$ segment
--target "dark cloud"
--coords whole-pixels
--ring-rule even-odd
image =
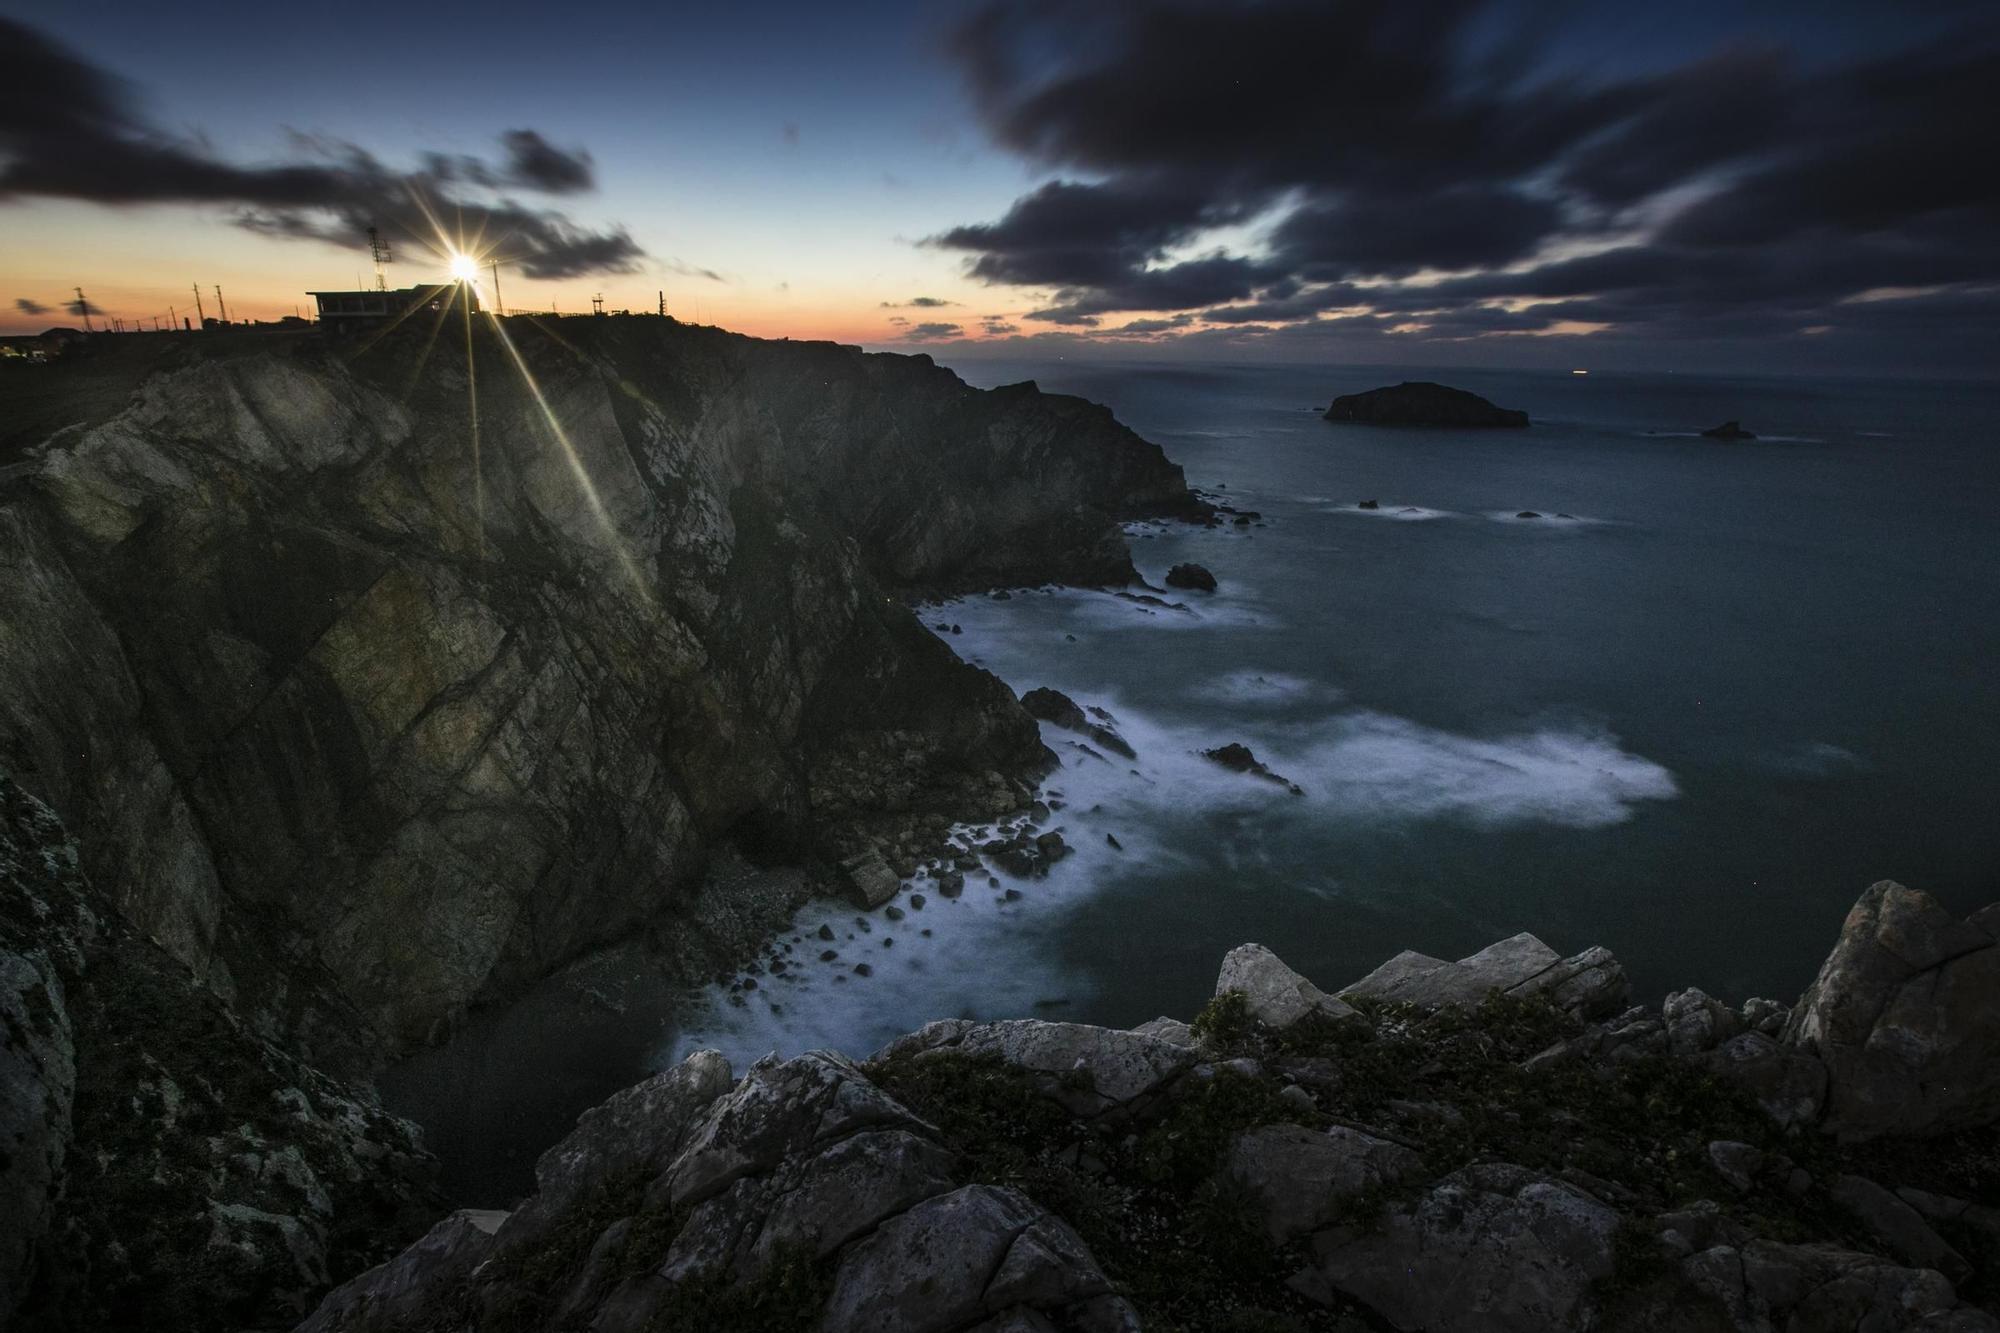
[[[499,139],[507,154],[505,173],[509,183],[551,194],[585,192],[595,188],[594,163],[590,154],[581,148],[566,150],[555,147],[533,129],[518,129],[504,132]]]
[[[728,279],[715,270],[690,264],[677,258],[662,261],[659,266],[663,271],[683,276],[694,277],[727,285]]]
[[[924,296],[917,296],[901,302],[882,301],[878,307],[886,309],[913,308],[928,309],[954,306],[959,303],[939,298]]]
[[[1019,332],[1019,326],[1003,318],[997,317],[987,317],[982,321],[981,328],[986,335],[995,337],[1015,334]]]
[[[926,322],[909,326],[901,335],[903,341],[916,342],[927,342],[963,337],[963,327],[957,323],[939,322]]]
[[[418,173],[398,173],[357,145],[294,134],[295,160],[248,167],[216,159],[204,145],[165,132],[140,113],[131,85],[84,61],[26,24],[0,17],[0,201],[37,196],[77,199],[113,206],[171,202],[233,207],[238,224],[259,234],[353,244],[369,226],[379,226],[393,241],[435,247],[438,220],[459,238],[477,240],[532,278],[635,271],[644,252],[623,228],[590,229],[556,211],[467,196],[464,189],[519,189],[566,195],[593,187],[592,162],[586,151],[558,149],[533,130],[509,130],[501,136],[501,161],[430,154]]]
[[[30,298],[17,298],[14,302],[15,309],[20,313],[31,317],[40,316],[50,313],[50,307]]]
[[[1111,333],[1117,313],[1201,314],[1192,337],[1263,338],[1293,327],[1347,336],[1454,339],[1555,332],[1590,323],[1670,338],[1805,337],[1799,330],[1910,327],[1986,329],[2000,262],[2000,126],[1991,91],[2000,84],[2000,20],[1956,5],[1904,25],[1886,11],[1864,29],[1874,48],[1818,46],[1809,54],[1725,34],[1681,57],[1627,49],[1613,65],[1568,31],[1579,10],[1527,0],[1444,0],[1420,6],[1381,0],[1133,0],[1108,7],[993,0],[962,26],[952,47],[993,140],[1053,174],[992,221],[951,227],[927,243],[964,254],[968,276],[1041,294],[1032,321]],[[1917,302],[1848,304],[1858,293],[1901,287],[1945,290]]]

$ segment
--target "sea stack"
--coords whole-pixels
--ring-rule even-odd
[[[1360,393],[1336,397],[1324,415],[1325,420],[1376,425],[1400,425],[1460,428],[1525,428],[1531,423],[1525,411],[1503,408],[1473,393],[1432,382],[1405,382]]]
[[[1731,441],[1744,440],[1752,440],[1757,438],[1755,434],[1743,428],[1737,420],[1732,419],[1700,433],[1706,438]]]

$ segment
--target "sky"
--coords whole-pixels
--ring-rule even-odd
[[[501,302],[517,309],[654,309],[763,336],[826,338],[961,358],[994,355],[1994,374],[2000,366],[2000,23],[1989,4],[1772,0],[1651,6],[1566,0],[941,0],[845,5],[764,2],[355,7],[237,3],[0,3],[0,332],[73,324],[79,286],[97,317],[148,326],[222,293],[232,319],[271,319],[311,307],[306,292],[373,284],[367,228],[389,237],[391,286],[439,280],[452,247],[498,262]]]

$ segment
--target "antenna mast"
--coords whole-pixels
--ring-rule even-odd
[[[603,303],[604,299],[600,293],[592,297],[593,311],[594,315],[602,316],[604,314]]]
[[[197,303],[198,321],[198,326],[205,327],[206,321],[205,311],[200,294],[198,284],[194,284],[192,290]]]
[[[215,294],[218,304],[219,318],[223,324],[229,323],[220,285],[216,284],[214,288]]]
[[[490,266],[493,284],[494,310],[495,315],[505,315],[505,308],[500,293],[500,284],[497,259],[490,262]]]
[[[90,322],[90,307],[80,286],[75,288],[77,311],[83,319],[86,331],[94,331]]]
[[[385,266],[392,262],[389,243],[381,237],[378,228],[372,226],[367,230],[375,271],[378,291],[386,291],[386,283]]]

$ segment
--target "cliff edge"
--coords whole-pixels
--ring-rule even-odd
[[[682,932],[711,851],[733,843],[757,859],[810,860],[850,851],[856,821],[1021,802],[1050,759],[1010,690],[923,632],[901,597],[1003,581],[1121,582],[1132,575],[1119,518],[1200,511],[1174,464],[1095,405],[1022,386],[983,393],[924,358],[747,338],[656,318],[514,320],[443,329],[404,326],[367,345],[274,334],[101,340],[37,376],[79,376],[75,397],[39,378],[32,439],[12,439],[0,478],[0,763],[61,813],[118,909],[263,1031],[327,1068],[357,1070],[446,1031],[471,1002],[504,997],[586,949],[641,929]]]

